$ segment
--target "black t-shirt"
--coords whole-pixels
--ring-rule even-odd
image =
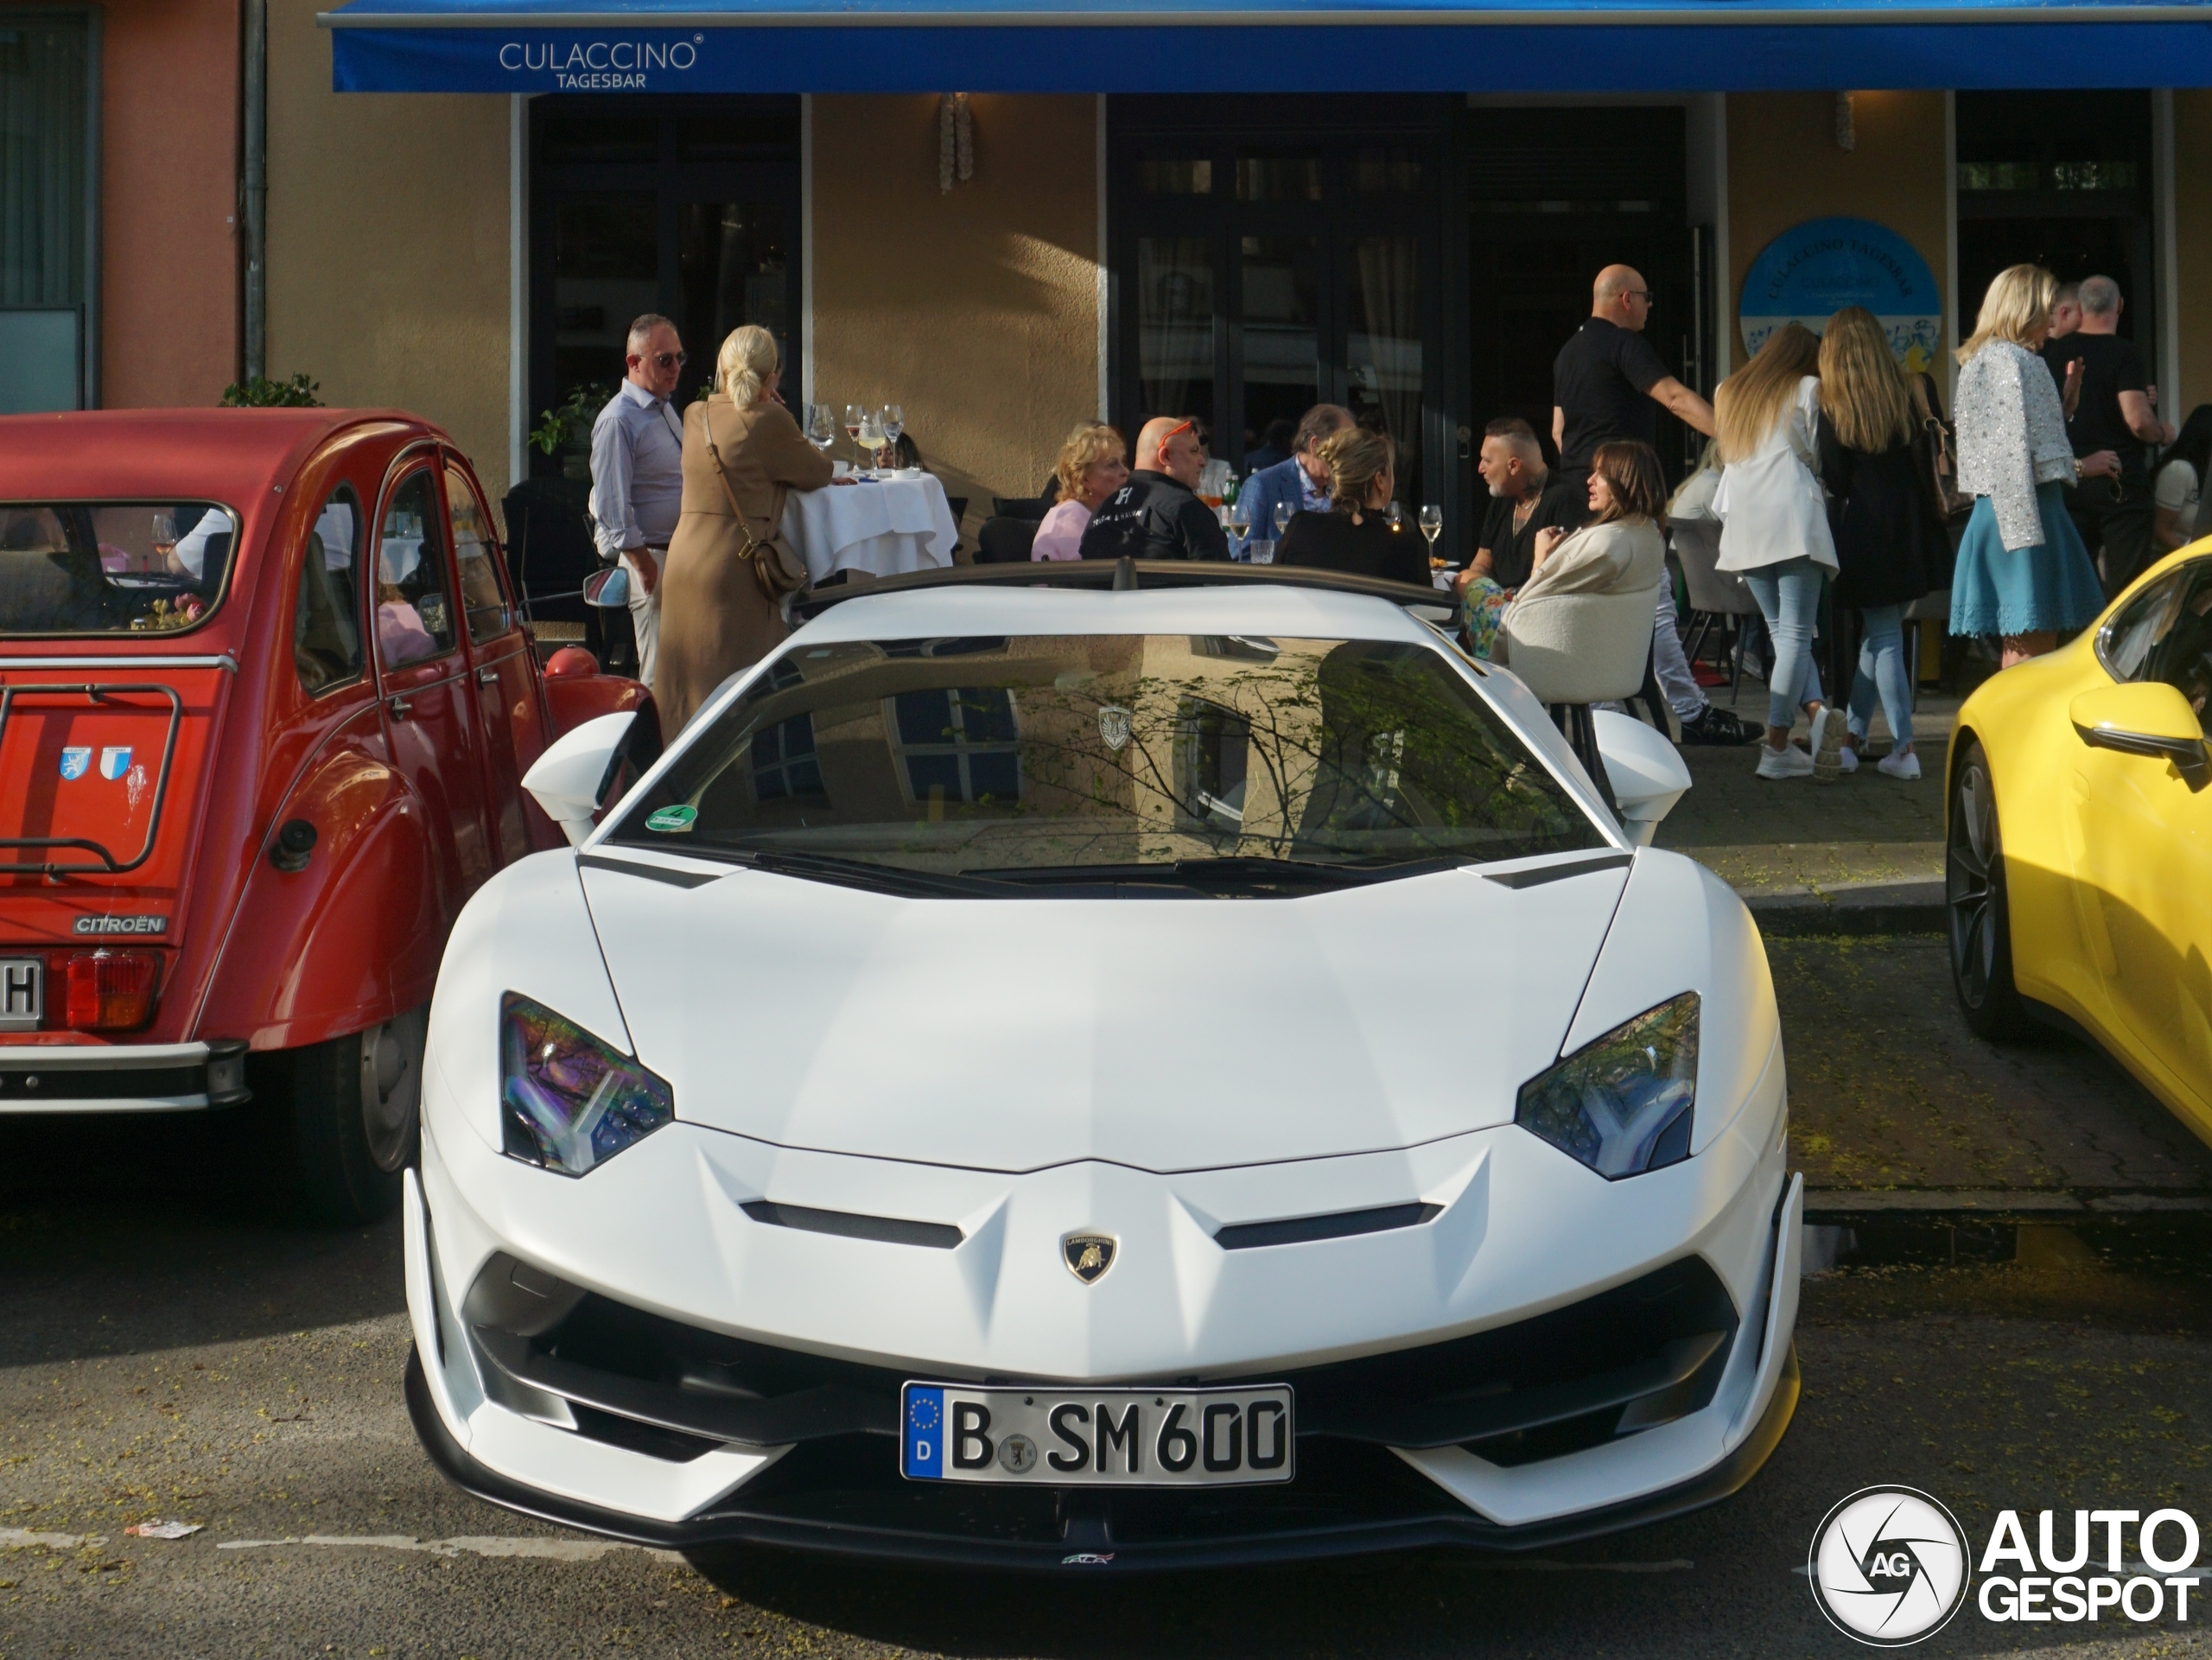
[[[1119,558],[1229,560],[1230,552],[1226,534],[1213,511],[1175,480],[1155,471],[1135,471],[1124,487],[1099,506],[1086,525],[1078,550],[1084,558]]]
[[[1477,549],[1489,549],[1492,557],[1491,579],[1510,591],[1524,584],[1533,571],[1535,532],[1547,527],[1577,528],[1587,516],[1586,494],[1574,481],[1549,474],[1528,518],[1516,532],[1512,523],[1516,503],[1509,498],[1491,498]]]
[[[1425,540],[1412,531],[1392,531],[1382,511],[1370,510],[1356,525],[1347,513],[1305,511],[1294,515],[1285,531],[1276,557],[1281,563],[1331,569],[1424,587],[1432,586]]]
[[[2129,429],[2119,402],[2122,391],[2146,392],[2149,383],[2142,353],[2134,342],[2117,336],[2078,331],[2046,347],[2046,361],[2053,361],[2063,396],[2065,363],[2079,358],[2083,363],[2080,397],[2068,430],[2075,455],[2083,456],[2106,448],[2117,452],[2125,464],[2141,465],[2144,444]]]
[[[1593,315],[1559,352],[1554,363],[1554,405],[1564,413],[1561,463],[1564,467],[1586,469],[1599,444],[1614,440],[1636,440],[1656,445],[1659,405],[1648,396],[1650,387],[1672,374],[1643,335]]]

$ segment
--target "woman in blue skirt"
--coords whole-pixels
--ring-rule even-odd
[[[2047,335],[2056,279],[2041,268],[2021,264],[2002,272],[1989,284],[1973,335],[1957,352],[1961,368],[1955,393],[1958,488],[1977,498],[1956,559],[1951,595],[1949,630],[1955,635],[2002,636],[2004,667],[2052,650],[2057,631],[2083,627],[2103,610],[2103,589],[2063,501],[2063,488],[2078,474],[2056,388],[2037,351]]]

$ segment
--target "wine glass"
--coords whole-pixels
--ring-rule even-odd
[[[905,429],[902,405],[894,403],[883,405],[880,412],[880,423],[887,442],[895,448]],[[895,453],[891,459],[894,467],[898,465],[899,458]]]
[[[1224,510],[1226,525],[1240,542],[1244,540],[1249,531],[1251,520],[1251,509],[1249,502],[1243,499],[1241,492],[1239,497],[1226,503]]]
[[[806,404],[806,436],[811,444],[825,455],[835,442],[836,426],[832,410],[828,404],[816,403]]]
[[[855,441],[866,453],[869,461],[868,477],[880,476],[880,451],[886,439],[880,416],[873,411],[864,411]]]
[[[1275,504],[1273,512],[1273,520],[1278,539],[1286,531],[1290,519],[1295,511],[1292,503],[1287,500],[1281,500]]]
[[[150,529],[152,547],[155,557],[154,569],[166,569],[178,538],[173,513],[165,510],[153,514]]]
[[[866,414],[864,407],[857,404],[848,404],[843,410],[843,426],[849,439],[858,446],[861,430]]]
[[[1420,509],[1419,526],[1429,545],[1431,558],[1434,557],[1435,544],[1442,529],[1443,518],[1440,506],[1436,505],[1425,505]]]
[[[1389,527],[1393,532],[1401,532],[1403,527],[1403,514],[1401,504],[1393,499],[1388,506],[1387,518]]]

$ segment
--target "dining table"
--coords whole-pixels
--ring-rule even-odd
[[[933,474],[918,472],[788,493],[782,523],[785,541],[804,561],[812,582],[818,584],[839,570],[858,570],[880,577],[950,566],[959,534],[943,485]]]

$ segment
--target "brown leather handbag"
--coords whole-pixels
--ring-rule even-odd
[[[805,587],[810,577],[801,561],[781,542],[780,518],[786,494],[785,486],[776,485],[769,521],[779,527],[766,541],[754,537],[748,518],[738,504],[712,431],[712,401],[708,399],[702,404],[702,427],[718,480],[747,544],[738,556],[748,561],[761,593],[772,604],[779,604],[785,597]]]
[[[1922,480],[1938,519],[1947,526],[1961,525],[1974,508],[1974,497],[1961,493],[1956,487],[1955,452],[1950,426],[1931,408],[1929,376],[1917,374],[1911,377],[1910,389],[1917,428],[1913,442],[1916,459],[1920,467]]]

